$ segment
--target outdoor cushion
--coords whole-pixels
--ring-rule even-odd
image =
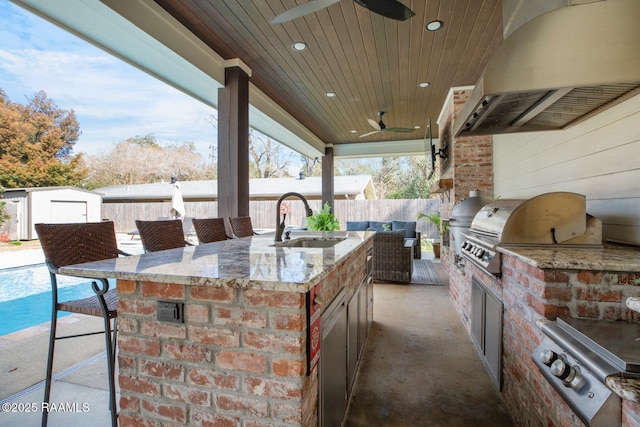
[[[347,221],[346,224],[346,230],[349,231],[366,231],[369,227],[369,221]]]
[[[389,231],[391,231],[391,222],[370,221],[369,221],[369,229],[372,229],[376,231],[385,231],[384,226],[385,224],[389,226]]]
[[[396,231],[401,229],[405,229],[405,237],[410,238],[416,238],[416,221],[397,221],[393,220],[392,223],[391,230]]]

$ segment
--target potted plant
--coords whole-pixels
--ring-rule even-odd
[[[339,222],[331,211],[331,206],[329,202],[326,202],[323,208],[309,217],[308,216],[306,224],[309,231],[332,231],[339,230],[340,226]]]
[[[424,213],[419,213],[417,218],[424,218],[435,226],[439,236],[441,240],[444,232],[442,225],[440,213],[441,212],[437,211],[435,212],[431,212],[426,214]],[[435,257],[438,258],[440,257],[440,251],[441,241],[433,242],[432,244]]]

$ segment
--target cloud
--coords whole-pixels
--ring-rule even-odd
[[[187,141],[194,142],[197,149],[206,160],[210,151],[209,146],[216,142],[216,131],[208,121],[215,110],[63,30],[25,11],[10,4],[5,0],[0,0],[0,86],[14,102],[23,102],[41,89],[61,108],[75,110],[82,133],[74,151],[97,154],[107,151],[113,144],[131,137],[153,134],[161,144]]]

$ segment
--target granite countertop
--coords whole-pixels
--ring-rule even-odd
[[[614,244],[606,244],[602,247],[596,248],[549,246],[498,246],[498,251],[504,254],[516,257],[526,263],[541,269],[554,269],[587,270],[619,272],[640,272],[640,248],[636,247]]]
[[[623,399],[639,404],[640,404],[640,379],[629,379],[614,375],[606,378],[605,381],[606,385],[619,396]]]
[[[335,245],[325,248],[319,248],[274,246],[274,233],[266,234],[139,255],[74,265],[61,268],[59,273],[74,276],[93,278],[111,278],[191,285],[201,285],[222,286],[238,288],[252,288],[303,293],[307,291],[329,274],[338,262],[352,253],[374,235],[374,232],[295,232],[291,233],[291,241],[301,238],[306,239],[316,239],[345,238]]]

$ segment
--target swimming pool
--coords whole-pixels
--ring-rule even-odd
[[[0,270],[0,336],[43,323],[51,320],[51,287],[48,268],[43,264],[34,266],[13,268]],[[64,276],[58,276],[59,296],[59,301],[88,297],[94,295],[90,285],[91,281],[87,279]],[[65,312],[59,312],[58,317],[62,317],[70,314]],[[115,287],[115,281],[110,281],[110,287]]]

